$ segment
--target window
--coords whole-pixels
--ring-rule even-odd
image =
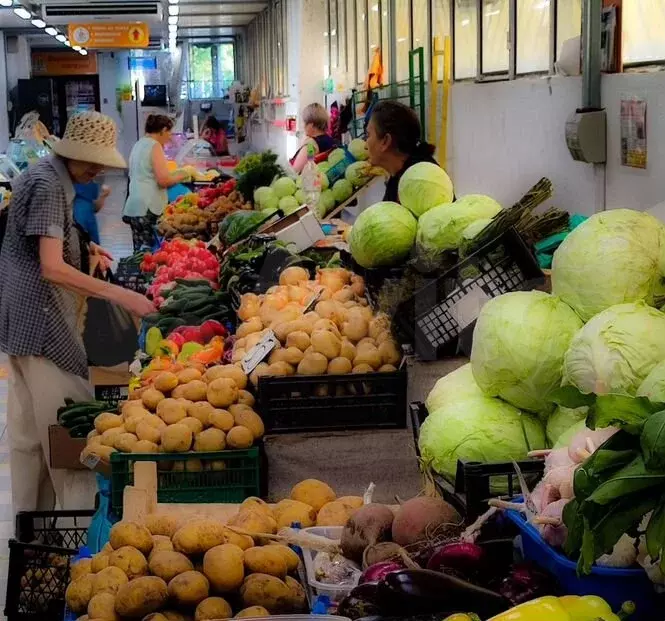
[[[581,35],[581,26],[582,22],[581,11],[581,0],[558,0],[557,5],[557,38],[556,47],[558,60],[564,42],[570,39]]]
[[[345,73],[349,71],[349,68],[347,60],[348,40],[347,41],[346,26],[347,22],[346,15],[346,0],[334,0],[337,4],[337,15],[338,19],[337,24],[337,30],[339,62],[338,65],[341,70]]]
[[[356,0],[345,0],[346,4],[346,30],[347,70],[349,74],[352,85],[358,82],[356,58],[357,57],[356,36]]]
[[[389,8],[390,0],[381,0],[380,4],[381,16],[381,45],[382,63],[384,72],[383,79],[385,85],[391,82],[391,58],[392,48],[390,38],[391,40],[390,13]]]
[[[213,44],[191,44],[189,52],[189,87],[190,98],[195,99],[222,98],[235,78],[235,45],[231,42]]]
[[[665,30],[665,5],[662,0],[642,0],[638,2],[631,0],[622,4],[623,36],[623,60],[625,64],[665,61],[665,38],[662,34]]]
[[[450,35],[450,7],[449,0],[433,0],[432,17],[433,39],[439,37],[439,48],[443,49],[445,41],[445,37]],[[444,66],[444,57],[439,57],[438,65],[439,69],[436,80],[443,80]]]
[[[369,27],[368,32],[369,54],[369,63],[371,64],[375,51],[381,44],[380,31],[381,27],[380,10],[380,0],[369,0],[369,5],[368,21]]]
[[[409,76],[409,61],[410,41],[411,27],[410,0],[396,0],[395,28],[396,40],[395,45],[396,81],[401,82],[407,80]]]
[[[478,51],[477,40],[477,4],[473,4],[455,5],[455,21],[454,26],[455,30],[454,51],[454,79],[465,79],[477,76]]]
[[[521,74],[545,71],[549,71],[550,59],[550,0],[517,0],[517,44],[516,73]]]
[[[487,74],[508,72],[510,59],[508,42],[509,28],[509,0],[482,0],[482,73]]]
[[[330,66],[331,74],[338,68],[339,64],[338,12],[338,5],[337,0],[329,0],[328,5],[328,11],[329,21],[328,32],[326,33],[329,37]]]
[[[429,59],[432,44],[429,29],[429,0],[412,0],[412,25],[413,38],[411,46],[413,50],[422,47],[424,48],[424,60],[425,74],[424,79],[429,81],[429,68],[431,67]]]
[[[357,35],[356,40],[357,62],[357,83],[361,85],[364,81],[369,67],[367,38],[368,26],[367,10],[368,4],[368,0],[355,0],[356,4],[356,12]]]

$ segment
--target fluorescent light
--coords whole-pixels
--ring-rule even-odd
[[[6,7],[10,7],[13,6],[13,0],[0,0],[0,6]]]
[[[337,32],[336,34],[336,29],[333,29],[331,32],[331,36],[336,36]]]
[[[72,48],[73,50],[78,51],[80,52],[82,48],[80,46],[76,45],[75,44]]]
[[[168,20],[169,25],[176,24],[178,23],[178,16],[170,16],[169,15]]]
[[[71,44],[69,40],[66,40],[64,43],[65,46],[70,47],[71,47]]]
[[[406,42],[406,38],[405,37],[401,37],[397,39],[397,42],[400,43]]]
[[[169,32],[172,33],[176,33],[178,29],[178,26],[176,25],[169,25],[168,28]]]
[[[88,51],[86,49],[82,49],[78,52],[83,56],[87,56],[88,55]]]
[[[461,21],[461,25],[464,27],[466,27],[470,25],[470,19],[466,18]]]
[[[169,15],[172,16],[178,16],[179,14],[179,6],[175,5],[171,5],[168,7]]]
[[[32,18],[32,15],[30,11],[21,6],[14,8],[14,12],[17,16],[21,18],[21,19],[28,20]]]
[[[45,31],[48,35],[53,36],[55,37],[58,33],[57,29],[56,29],[52,27],[47,27],[45,30]]]
[[[169,0],[169,4],[175,5],[179,3],[179,0]]]
[[[42,20],[37,18],[32,20],[32,25],[38,28],[42,29],[46,27],[46,23]]]
[[[55,37],[59,42],[64,43],[67,39],[64,34],[59,34]]]

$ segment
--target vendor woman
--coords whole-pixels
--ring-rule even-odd
[[[367,130],[367,145],[371,164],[385,169],[390,174],[383,200],[398,202],[398,187],[400,179],[406,170],[416,163],[423,162],[437,163],[433,157],[434,147],[420,139],[421,127],[418,117],[412,109],[398,102],[390,101],[380,101],[373,109]]]
[[[304,108],[302,117],[305,129],[306,138],[290,162],[295,172],[300,174],[308,160],[308,149],[306,148],[309,144],[313,145],[315,155],[326,153],[335,148],[336,144],[334,140],[328,133],[329,116],[325,108],[317,103],[312,103]]]

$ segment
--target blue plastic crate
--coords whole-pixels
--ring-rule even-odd
[[[355,162],[356,160],[350,153],[347,148],[343,147],[345,158],[333,166],[327,171],[326,175],[327,175],[330,187],[337,181],[344,178],[345,172],[349,165]]]
[[[527,522],[521,513],[514,511],[506,511],[507,516],[521,531],[522,549],[525,559],[531,561],[550,572],[559,582],[564,593],[572,595],[597,595],[606,600],[616,612],[625,601],[633,601],[636,606],[636,613],[631,617],[631,621],[654,621],[663,617],[663,603],[655,593],[654,586],[642,568],[622,569],[594,566],[588,576],[578,577],[576,570],[577,564],[556,550],[545,541],[535,527]]]

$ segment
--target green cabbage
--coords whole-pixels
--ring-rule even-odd
[[[453,185],[445,170],[435,164],[427,162],[419,162],[406,170],[399,181],[398,192],[400,203],[409,210],[418,218],[431,209],[439,205],[452,202],[454,196]]]
[[[318,204],[316,210],[317,214],[319,218],[323,218],[331,211],[335,208],[336,204],[334,195],[332,190],[328,189],[321,193]]]
[[[642,396],[647,398],[653,403],[665,403],[665,360],[655,366],[640,385],[636,393],[637,396]]]
[[[459,198],[454,202],[458,205],[463,205],[477,212],[483,212],[495,214],[499,213],[502,208],[500,203],[494,199],[488,196],[479,194],[470,194]]]
[[[583,393],[607,394],[612,393],[633,395],[656,365],[665,359],[665,314],[642,302],[614,305],[592,318],[574,337],[564,359],[564,383],[574,385]]]
[[[332,166],[328,161],[324,161],[317,164],[317,166],[318,170],[325,175],[326,175],[328,171],[332,168]]]
[[[492,218],[484,218],[475,221],[465,228],[462,234],[462,238],[467,241],[471,240],[477,236],[480,233],[492,222]]]
[[[577,429],[577,425],[581,422],[584,424],[586,420],[588,410],[587,406],[573,409],[561,406],[557,406],[553,413],[549,417],[547,421],[546,430],[547,439],[551,446],[554,446],[562,436],[567,437],[571,429]]]
[[[396,265],[406,259],[414,244],[417,226],[417,222],[411,213],[398,204],[391,202],[380,202],[362,211],[354,223],[349,236],[349,246],[354,260],[363,267],[368,268]]]
[[[345,171],[345,178],[352,184],[354,188],[359,188],[368,182],[369,178],[367,175],[367,171],[372,167],[368,162],[359,161],[351,164]]]
[[[294,180],[288,177],[281,177],[273,182],[272,187],[276,195],[279,199],[289,196],[294,196],[296,189],[296,184]]]
[[[577,227],[570,233],[555,252],[552,264],[552,292],[571,306],[585,321],[613,305],[643,300],[650,305],[660,305],[662,298],[661,278],[665,272],[663,262],[665,255],[665,226],[650,214],[624,209],[618,209],[595,214]]]
[[[440,204],[419,217],[417,242],[419,256],[427,262],[436,261],[442,252],[456,249],[462,244],[464,231],[476,221],[494,217],[500,210],[500,206],[489,203],[478,202],[470,205],[463,202]]]
[[[274,211],[278,210],[279,204],[279,200],[277,196],[273,193],[269,194],[264,197],[263,202],[259,206],[260,209],[270,209]]]
[[[348,146],[348,149],[351,154],[356,160],[361,161],[367,160],[369,158],[369,154],[366,142],[363,139],[357,138],[352,140]]]
[[[499,397],[518,408],[543,414],[552,408],[548,396],[550,392],[561,385],[563,360],[572,339],[582,326],[582,322],[572,309],[559,299],[541,291],[507,293],[492,299],[484,305],[479,315],[474,331],[471,362],[475,379],[482,390],[489,395]]]
[[[446,403],[427,417],[420,430],[419,447],[423,461],[448,480],[454,481],[458,459],[490,463],[525,459],[529,451],[545,448],[546,442],[543,424],[535,417],[521,412],[509,404],[499,399],[488,397],[469,397],[461,400]],[[505,478],[503,485],[496,486],[505,488]]]
[[[298,189],[295,194],[294,196],[300,205],[301,205],[305,204],[306,200],[304,192],[302,189]]]
[[[586,418],[579,421],[566,430],[560,435],[555,443],[552,448],[556,449],[563,448],[567,448],[570,444],[574,436],[586,428]]]
[[[464,400],[469,397],[483,397],[484,395],[474,379],[471,364],[468,363],[439,379],[427,397],[425,403],[428,412],[433,412],[450,402]]]
[[[331,152],[328,156],[327,161],[330,166],[331,167],[337,164],[342,161],[346,158],[346,154],[344,150],[339,147]]]
[[[284,215],[288,215],[296,211],[300,206],[298,202],[295,197],[291,196],[287,196],[279,199],[279,208],[283,211]]]
[[[332,188],[332,192],[337,203],[340,204],[347,200],[352,196],[353,192],[353,186],[348,180],[344,179],[340,179],[334,183]]]
[[[262,186],[255,190],[253,196],[255,205],[259,207],[263,206],[264,203],[270,199],[275,196],[274,190],[270,187],[266,186]]]

